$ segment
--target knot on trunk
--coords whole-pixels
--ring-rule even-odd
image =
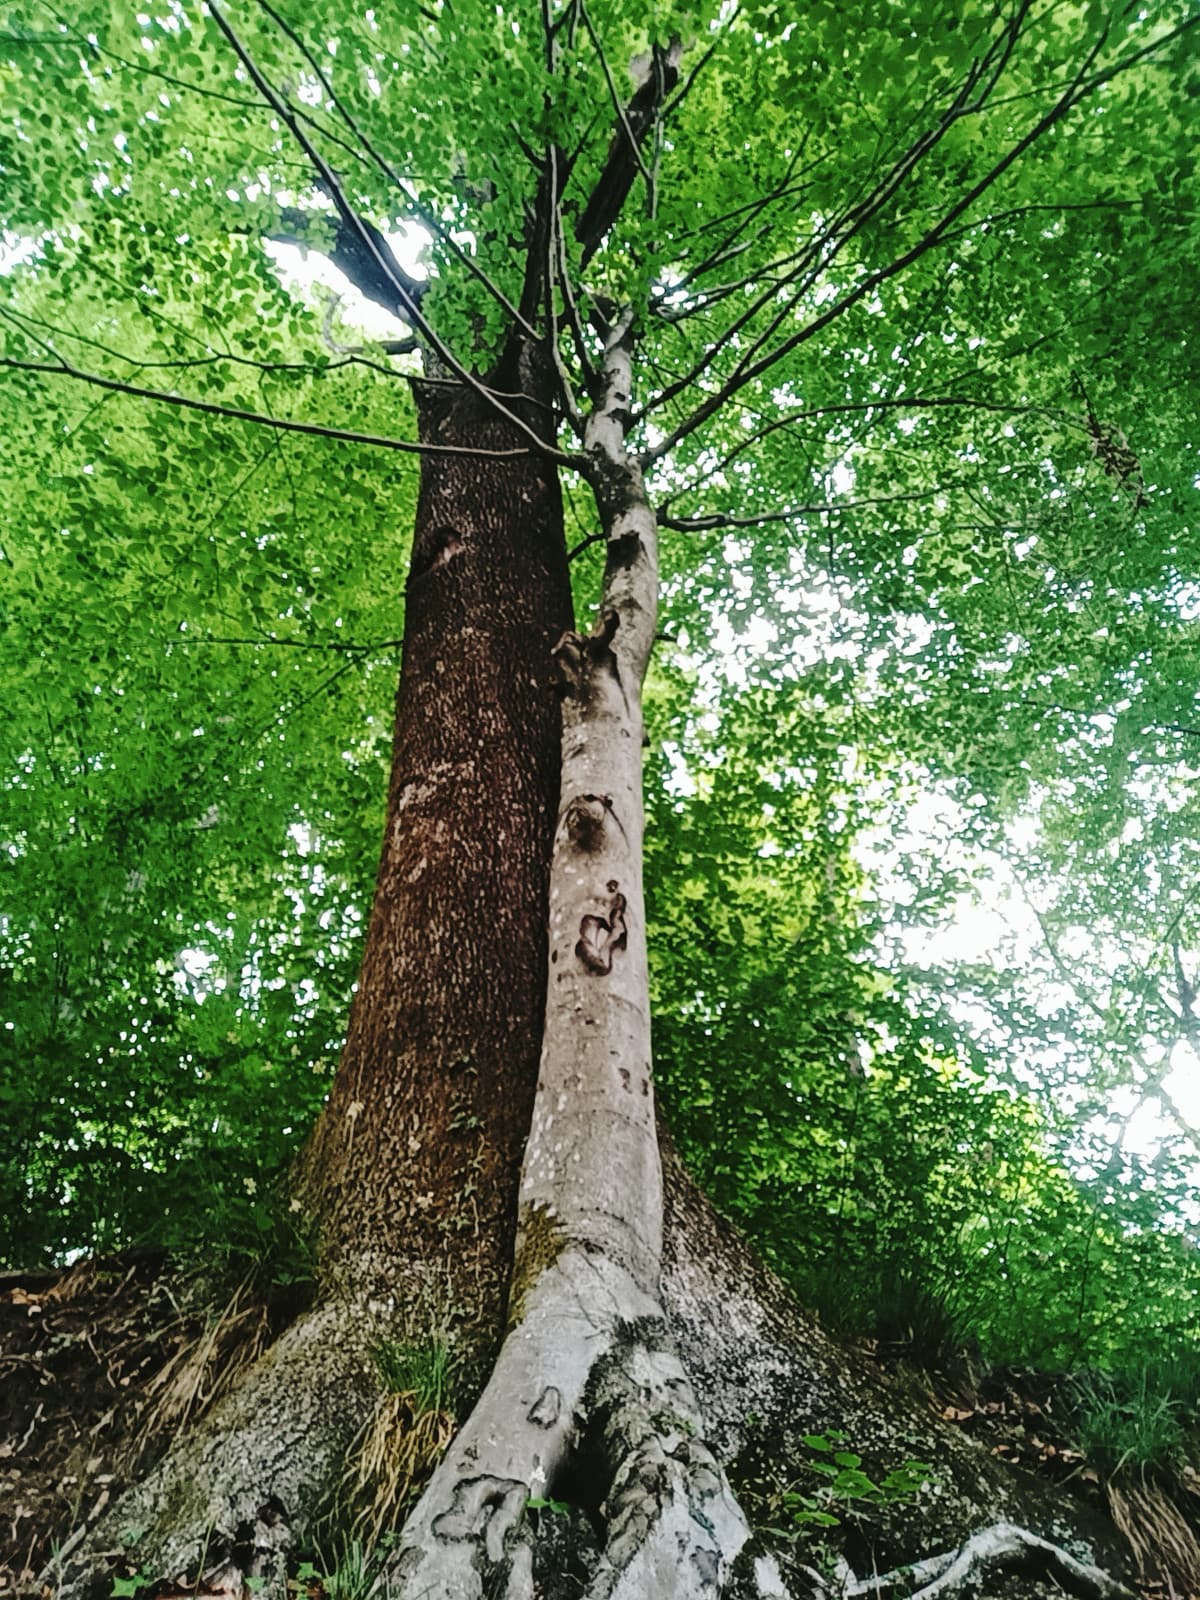
[[[506,1534],[518,1526],[528,1495],[528,1486],[519,1480],[484,1475],[459,1480],[453,1491],[453,1507],[434,1519],[432,1529],[437,1538],[452,1541],[481,1541],[488,1561],[495,1566],[504,1558]]]
[[[572,845],[582,853],[592,855],[598,853],[605,843],[607,817],[612,814],[612,801],[610,796],[584,794],[573,799],[566,808],[564,818],[567,835]]]
[[[615,677],[617,673],[616,657],[610,648],[621,619],[615,610],[608,610],[602,614],[591,634],[585,636],[575,632],[565,632],[551,651],[565,692],[581,698],[586,690],[591,666],[602,663],[607,664]]]

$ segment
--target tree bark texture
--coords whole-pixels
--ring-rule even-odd
[[[591,635],[565,634],[556,651],[564,679],[561,797],[551,870],[549,983],[541,1067],[523,1171],[509,1332],[483,1394],[410,1517],[387,1578],[403,1598],[435,1595],[447,1600],[536,1600],[540,1538],[526,1507],[545,1498],[573,1506],[580,1519],[576,1556],[588,1600],[717,1600],[751,1531],[705,1438],[701,1409],[677,1353],[660,1295],[662,1188],[651,1079],[650,1016],[642,870],[642,683],[653,645],[657,596],[657,525],[638,465],[624,450],[631,396],[633,331],[627,315],[609,330],[601,385],[583,440],[608,549],[599,617]],[[764,1554],[752,1568],[756,1596],[784,1595],[774,1559]]]
[[[939,1464],[928,1495],[877,1518],[850,1554],[860,1571],[886,1570],[949,1548],[949,1572],[968,1538],[1004,1516],[1083,1562],[1112,1553],[1085,1514],[1013,1476],[861,1359],[830,1344],[665,1153],[665,1183],[655,1129],[641,870],[641,683],[654,637],[657,530],[639,469],[624,450],[632,381],[630,327],[617,323],[584,444],[608,550],[598,623],[588,636],[573,633],[555,471],[532,454],[494,461],[434,457],[423,465],[385,838],[356,1004],[331,1099],[300,1166],[301,1187],[326,1230],[323,1296],[216,1410],[189,1433],[49,1575],[71,1597],[107,1577],[109,1554],[134,1537],[134,1560],[158,1589],[240,1596],[250,1578],[270,1597],[286,1595],[287,1564],[331,1494],[377,1392],[370,1345],[417,1314],[456,1328],[481,1356],[507,1316],[509,1330],[481,1395],[407,1523],[382,1580],[397,1598],[538,1600],[564,1569],[587,1600],[779,1600],[789,1592],[774,1554],[752,1534],[744,1507],[795,1480],[807,1433],[837,1428],[874,1473],[916,1456]],[[423,439],[511,449],[515,433],[459,387],[426,382],[418,390]]]
[[[500,1327],[516,1217],[516,1181],[533,1101],[544,1004],[548,862],[559,788],[558,713],[551,650],[572,619],[559,486],[553,466],[532,453],[503,461],[449,456],[423,459],[406,613],[386,829],[358,989],[334,1088],[302,1164],[303,1190],[321,1223],[329,1268],[360,1290],[370,1280],[390,1293],[407,1272],[429,1279],[427,1292],[488,1338]],[[501,450],[528,443],[473,394],[453,384],[416,384],[422,441]],[[546,428],[549,410],[531,402],[526,420]]]
[[[299,1318],[272,1346],[224,1401],[173,1441],[163,1458],[119,1498],[94,1527],[78,1526],[42,1576],[57,1600],[108,1600],[116,1560],[132,1565],[159,1596],[204,1593],[242,1600],[249,1579],[268,1597],[285,1597],[288,1565],[318,1512],[330,1503],[348,1449],[370,1413],[377,1387],[369,1346],[385,1327],[369,1303],[332,1298]]]

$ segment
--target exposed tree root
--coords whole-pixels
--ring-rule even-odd
[[[1093,1564],[1080,1561],[1065,1549],[1011,1523],[1000,1522],[971,1536],[960,1548],[869,1579],[849,1579],[835,1592],[840,1600],[858,1600],[862,1597],[908,1596],[910,1600],[938,1600],[974,1589],[982,1578],[995,1571],[1031,1570],[1058,1580],[1067,1591],[1086,1600],[1134,1600],[1132,1592]],[[825,1593],[832,1592],[822,1583]]]
[[[370,1412],[378,1387],[368,1350],[377,1323],[365,1306],[330,1300],[299,1318],[219,1404],[194,1427],[183,1432],[145,1478],[125,1492],[95,1526],[75,1529],[43,1577],[61,1600],[82,1600],[110,1590],[107,1580],[119,1561],[131,1566],[162,1594],[173,1583],[193,1594],[200,1584],[210,1593],[241,1595],[244,1579],[256,1579],[264,1596],[286,1595],[287,1554],[327,1503],[339,1479],[346,1450]]]
[[[476,1600],[483,1596],[527,1600],[534,1594],[535,1520],[529,1517],[529,1503],[573,1502],[595,1546],[586,1560],[588,1600],[633,1600],[657,1594],[677,1600],[715,1600],[750,1530],[715,1459],[702,1440],[699,1406],[673,1347],[659,1304],[602,1254],[570,1247],[543,1272],[498,1359],[488,1386],[411,1516],[387,1575],[392,1594]],[[762,1562],[762,1595],[785,1593],[772,1562]]]

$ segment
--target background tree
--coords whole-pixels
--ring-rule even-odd
[[[505,1311],[514,1329],[483,1402],[410,1524],[395,1581],[471,1594],[497,1571],[518,1594],[532,1558],[528,1495],[549,1487],[602,1517],[602,1534],[572,1533],[596,1592],[640,1592],[663,1547],[680,1548],[678,1592],[710,1592],[732,1566],[748,1529],[709,1453],[678,1444],[702,1426],[673,1351],[678,1336],[693,1378],[740,1340],[700,1308],[723,1280],[758,1310],[758,1359],[705,1421],[722,1460],[736,1460],[750,1413],[777,1419],[789,1405],[765,1329],[774,1291],[741,1262],[679,1178],[661,1292],[657,1184],[644,1032],[638,781],[614,753],[641,747],[637,688],[653,632],[656,529],[672,534],[663,587],[686,654],[753,614],[770,618],[778,647],[829,634],[826,659],[784,670],[797,689],[760,705],[822,723],[801,770],[816,803],[809,913],[790,934],[808,982],[837,967],[841,986],[818,1051],[853,1082],[874,1053],[873,1091],[951,1070],[920,1031],[894,1072],[880,1028],[863,1029],[879,981],[859,975],[847,753],[863,746],[966,786],[980,838],[1066,773],[1036,764],[1030,723],[1138,712],[1171,696],[1145,652],[1170,653],[1194,563],[1173,518],[1185,426],[1161,395],[1182,396],[1190,356],[1175,288],[1191,171],[1177,111],[1197,74],[1184,12],[874,9],[787,22],[770,5],[675,16],[571,5],[558,12],[442,5],[395,18],[259,9],[16,19],[9,40],[11,227],[27,255],[4,285],[14,481],[38,484],[15,552],[33,639],[71,608],[75,647],[13,741],[14,872],[38,861],[38,837],[76,841],[10,930],[22,1045],[67,1062],[77,1085],[47,1117],[13,1073],[27,1185],[59,1130],[149,1198],[141,1173],[172,1147],[212,1161],[212,1082],[228,1107],[258,1082],[280,1031],[301,1070],[331,1057],[353,953],[335,937],[322,982],[297,966],[275,907],[337,922],[341,808],[379,762],[379,720],[349,724],[334,694],[364,688],[400,633],[396,588],[376,594],[397,521],[416,515],[385,844],[350,1031],[328,1103],[297,1167],[295,1201],[322,1221],[321,1292],[251,1379],[120,1508],[155,1572],[253,1572],[280,1584],[286,1541],[304,1536],[375,1396],[373,1345],[396,1328],[453,1326],[469,1401],[488,1366]],[[368,353],[281,288],[265,244],[286,236],[326,252],[409,329]],[[559,779],[555,658],[568,714],[542,1106],[534,1114],[514,1283],[507,1282],[542,1023],[548,855]],[[689,974],[737,930],[702,875],[678,940]],[[606,547],[596,630],[572,634],[560,482],[566,483],[583,600],[593,598],[592,547]],[[782,901],[796,849],[761,796],[752,816]],[[348,747],[339,771],[322,770],[285,715],[320,716]],[[428,231],[427,278],[401,266],[382,232],[404,221]],[[613,1145],[569,1072],[607,1027],[594,1080]],[[192,742],[183,780],[162,794],[156,754]],[[797,785],[750,750],[741,771],[777,793]],[[164,481],[204,485],[196,501],[156,515]],[[422,462],[415,511],[391,469],[409,453]],[[580,1271],[605,1288],[579,1340]],[[262,873],[256,830],[288,853],[284,873]],[[216,650],[246,664],[216,681],[196,665]],[[227,1191],[255,1202],[258,1177],[233,1169]],[[779,1581],[763,1561],[742,1573],[762,1593]],[[141,759],[113,759],[132,721]],[[679,986],[685,1013],[721,1002]],[[1080,154],[1103,140],[1104,184]],[[564,1184],[557,1141],[586,1176]],[[704,1098],[679,1091],[681,1126]]]

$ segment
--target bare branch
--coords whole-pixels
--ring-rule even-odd
[[[1021,402],[1007,402],[953,395],[929,397],[911,396],[883,397],[860,403],[842,403],[784,413],[743,438],[700,480],[672,494],[671,499],[677,499],[680,494],[694,491],[724,471],[756,444],[778,431],[790,429],[800,422],[818,420],[827,416],[860,414],[868,416],[888,410],[914,411],[940,409],[976,410],[1004,415],[1034,415],[1046,417],[1061,426],[1076,427],[1085,432],[1083,425],[1066,413],[1052,408]]]
[[[575,226],[576,237],[583,246],[583,263],[587,263],[597,251],[618,218],[639,171],[647,185],[648,194],[652,194],[653,180],[642,158],[640,145],[660,115],[662,103],[677,82],[682,46],[677,37],[665,48],[654,44],[646,72],[627,107],[622,103],[600,40],[581,0],[577,7],[599,57],[620,124],[611,141],[604,167]]]
[[[202,645],[237,647],[285,647],[318,652],[323,651],[343,653],[357,656],[401,648],[403,639],[388,639],[365,644],[287,639],[272,636],[256,637],[198,636],[172,635],[169,642],[173,645],[193,646]]]
[[[560,349],[555,300],[561,219],[559,199],[558,151],[552,142],[547,151],[547,177],[545,201],[547,209],[545,236],[546,250],[545,273],[545,295],[549,346],[558,380],[565,412],[578,438],[583,438],[582,414]],[[553,39],[547,31],[547,50],[553,51]]]
[[[781,284],[773,283],[757,295],[674,388],[657,397],[656,406],[691,387],[706,373],[716,355],[773,302],[778,307],[763,331],[755,336],[711,407],[706,402],[694,413],[705,420],[741,386],[740,376],[790,313],[794,301],[781,299],[784,287],[802,293],[829,267],[850,240],[888,203],[915,169],[941,141],[960,118],[982,107],[988,91],[973,101],[972,96],[983,74],[991,69],[993,85],[1023,25],[1032,0],[1022,0],[1017,12],[984,54],[971,64],[954,96],[934,126],[920,134],[867,194],[830,223],[796,258],[796,263]],[[682,436],[677,429],[656,453],[664,453]],[[994,64],[999,53],[1000,67]]]
[[[401,320],[411,322],[412,308],[425,292],[425,281],[414,279],[403,270],[383,233],[364,218],[358,217],[356,226],[349,223],[343,215],[288,207],[280,210],[280,227],[272,228],[269,237],[275,242],[318,250],[367,298]],[[313,234],[332,226],[333,244],[327,245]],[[370,248],[364,246],[363,233],[370,236]]]
[[[685,80],[674,95],[664,106],[662,113],[662,121],[667,121],[684,101],[700,76],[713,57],[721,41],[721,32],[729,32],[738,16],[739,7],[736,0],[731,9],[721,20],[721,26],[713,40],[698,62],[692,67]]]
[[[267,427],[282,432],[292,432],[413,454],[466,456],[487,459],[509,459],[525,457],[533,452],[527,446],[507,450],[490,450],[467,447],[435,445],[361,433],[293,419],[277,417],[136,385],[82,370],[60,359],[57,364],[27,361],[9,357],[0,357],[0,368],[65,377],[113,392],[156,401],[177,407]]]
[[[686,517],[673,517],[660,514],[657,519],[659,526],[687,533],[754,527],[782,523],[813,515],[842,515],[866,508],[902,502],[927,501],[944,492],[944,485],[932,489],[872,497],[844,502],[819,502],[793,506],[776,512],[742,515],[719,513]]]
[[[568,563],[572,562],[587,549],[599,543],[607,543],[608,537],[607,533],[602,530],[588,535],[571,548],[566,555]]]
[[[54,325],[29,313],[0,306],[0,317],[10,322],[35,343],[57,359],[61,359],[56,348],[30,331],[31,327],[43,329],[63,339],[97,350],[110,358],[124,362],[139,371],[158,370],[178,371],[228,364],[270,374],[288,374],[318,378],[348,366],[366,367],[391,379],[404,380],[408,375],[372,360],[363,353],[367,347],[341,347],[326,339],[339,356],[338,360],[315,362],[266,361],[230,352],[211,352],[204,355],[160,360],[135,358],[92,337]],[[407,354],[418,348],[414,340],[382,341],[377,347],[389,354]],[[337,303],[335,298],[329,303],[335,308]]]
[[[351,655],[336,668],[312,690],[280,708],[279,712],[250,736],[250,743],[255,744],[288,718],[306,707],[330,689],[343,677],[356,667],[361,665],[363,658],[357,655]]]

